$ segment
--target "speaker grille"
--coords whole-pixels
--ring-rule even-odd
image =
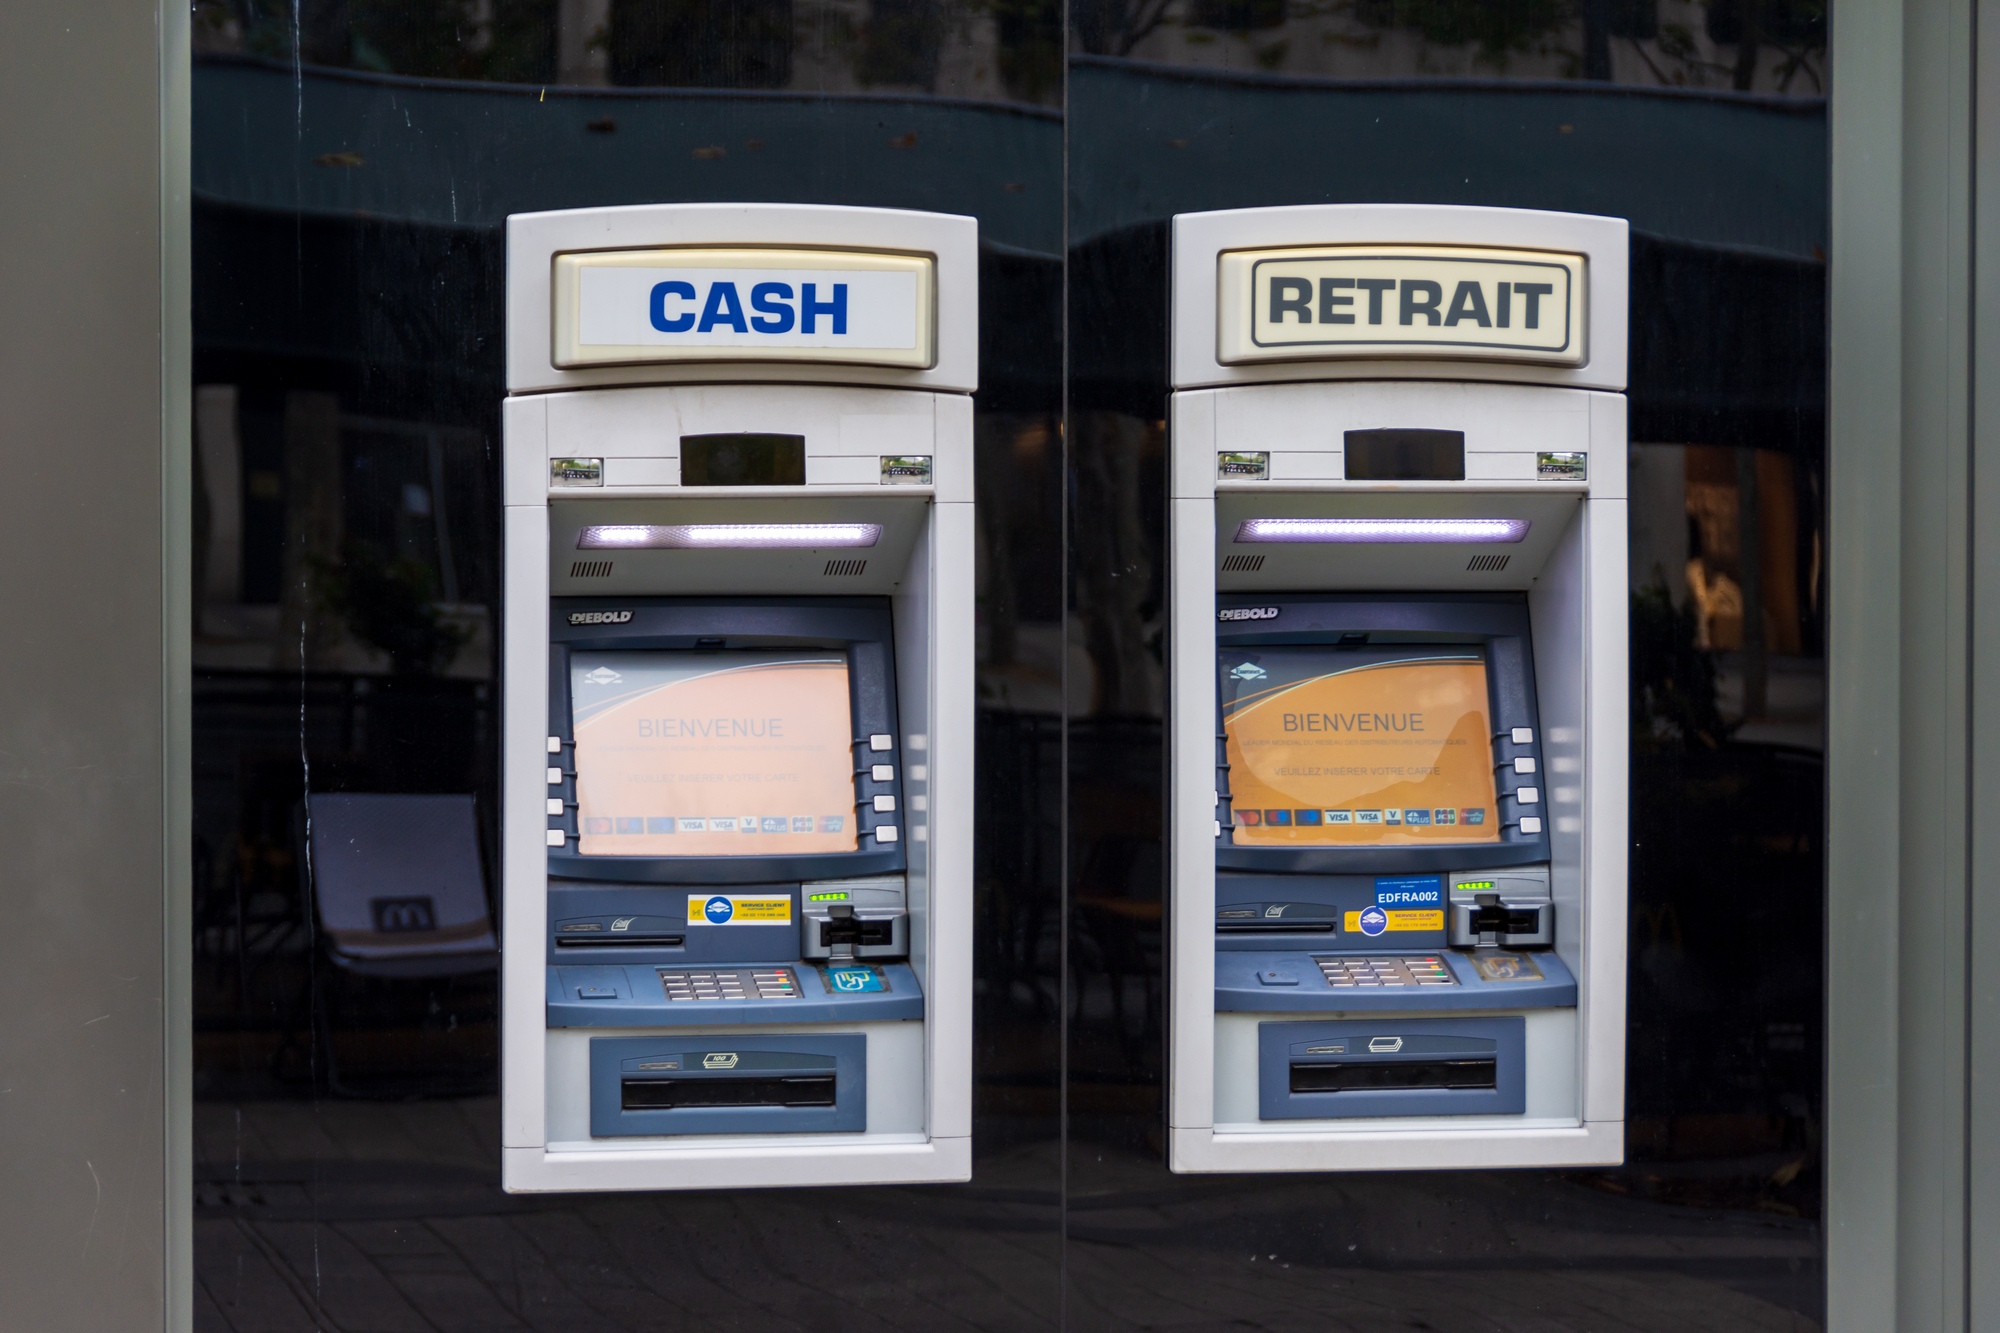
[[[570,578],[597,578],[608,577],[612,573],[613,561],[579,561],[571,563]]]
[[[849,559],[845,560],[829,560],[824,567],[823,576],[859,576],[863,574],[867,563],[866,559]]]
[[[1223,559],[1221,566],[1221,572],[1241,572],[1248,573],[1260,571],[1267,557],[1261,555],[1231,555]]]
[[[1479,555],[1471,558],[1466,567],[1469,572],[1494,572],[1505,570],[1511,556],[1504,554],[1497,555]]]

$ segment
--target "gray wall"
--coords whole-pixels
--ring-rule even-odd
[[[1914,1333],[2000,1327],[2000,1279],[1991,1260],[2000,1241],[2000,1152],[1991,1133],[2000,1105],[2000,797],[2000,545],[1991,529],[2000,507],[2000,339],[1994,296],[2000,259],[2000,7],[1987,0],[1842,0],[1834,6],[1830,586],[1828,1208],[1829,1327],[1841,1333],[1893,1329]]]
[[[161,70],[185,70],[185,5],[138,0],[16,0],[0,13],[0,415],[0,552],[0,903],[0,1198],[0,1324],[20,1330],[145,1330],[185,1321],[186,1300],[169,1255],[186,1236],[185,1187],[168,1166],[185,1134],[186,1089],[171,1087],[169,1050],[184,1046],[184,1004],[169,953],[186,954],[186,926],[172,919],[185,863],[185,669],[184,588],[187,394],[184,194],[163,164],[186,116]]]

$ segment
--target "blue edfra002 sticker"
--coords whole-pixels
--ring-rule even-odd
[[[1442,908],[1444,899],[1442,877],[1434,875],[1427,876],[1381,877],[1375,878],[1375,904],[1385,908]]]

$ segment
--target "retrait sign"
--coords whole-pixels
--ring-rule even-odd
[[[1355,245],[1225,252],[1218,257],[1218,360],[1227,364],[1330,358],[1455,358],[1581,365],[1586,361],[1585,263],[1582,255],[1557,252],[1444,246]]]

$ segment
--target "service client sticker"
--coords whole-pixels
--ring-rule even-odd
[[[687,918],[690,923],[705,923],[717,925],[744,924],[786,924],[791,922],[791,899],[786,895],[689,894],[687,905]]]

